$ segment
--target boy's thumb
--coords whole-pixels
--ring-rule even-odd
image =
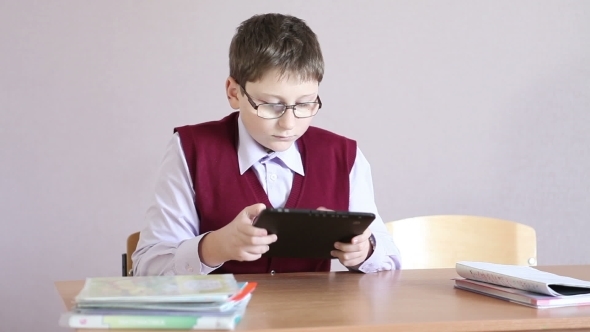
[[[265,204],[261,203],[256,203],[258,204],[251,205],[245,208],[243,211],[247,217],[250,221],[250,222],[254,221],[259,214],[266,208]]]

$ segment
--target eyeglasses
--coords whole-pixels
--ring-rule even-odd
[[[287,105],[280,103],[266,103],[256,104],[250,95],[246,92],[244,87],[240,85],[241,90],[243,91],[252,107],[256,110],[259,117],[266,119],[276,119],[281,117],[288,109],[292,109],[293,113],[296,118],[307,118],[315,116],[322,106],[322,102],[318,94],[316,102],[309,102],[299,103],[292,105]]]

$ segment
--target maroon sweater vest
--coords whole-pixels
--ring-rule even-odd
[[[264,203],[268,208],[272,206],[252,167],[240,176],[237,152],[238,134],[238,112],[235,112],[218,121],[174,128],[179,135],[195,192],[195,206],[199,219],[201,233],[217,230],[228,224],[247,206],[257,203]],[[297,141],[305,173],[305,177],[295,173],[291,191],[284,208],[316,209],[321,206],[336,210],[349,210],[349,175],[356,157],[356,142],[330,132],[311,126]],[[215,273],[249,273],[330,271],[330,260],[324,259],[271,258],[263,257],[251,262],[229,261],[223,264]]]

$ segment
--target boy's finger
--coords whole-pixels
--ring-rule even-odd
[[[336,242],[334,246],[337,250],[344,252],[360,252],[364,249],[365,245],[364,241],[356,244],[355,244]]]
[[[239,235],[242,240],[242,243],[249,244],[257,245],[262,244],[269,244],[274,242],[278,239],[276,234],[268,234],[267,230],[262,228],[255,227],[250,225],[243,225],[243,227],[239,227],[240,235]]]
[[[263,228],[256,227],[249,224],[243,224],[245,225],[240,225],[239,230],[243,236],[250,237],[260,237],[267,236],[268,234],[267,230]]]
[[[237,260],[240,261],[253,261],[259,259],[261,256],[261,254],[253,254],[246,251],[243,251],[238,255]]]
[[[269,246],[267,245],[257,245],[253,246],[245,247],[243,250],[252,255],[260,255],[265,253],[269,250]]]
[[[345,254],[341,251],[337,250],[332,250],[330,253],[332,257],[336,258],[340,260],[342,262],[343,258],[342,260],[342,255]]]
[[[332,256],[339,259],[342,264],[346,266],[350,266],[357,265],[357,261],[361,260],[362,255],[358,252],[344,252],[337,250],[332,250],[331,253]]]
[[[264,237],[260,237],[257,239],[262,239],[261,241],[262,243],[260,244],[268,244],[266,245],[276,242],[278,238],[276,234],[271,234],[269,235]]]
[[[368,240],[369,238],[372,234],[372,232],[367,228],[361,235],[355,236],[352,240],[351,238],[351,243],[354,244],[360,243]]]
[[[247,238],[245,242],[249,245],[268,245],[277,241],[277,237],[274,233],[270,235],[259,236],[255,236],[247,237]]]

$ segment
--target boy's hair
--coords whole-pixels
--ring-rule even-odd
[[[315,33],[309,28],[305,22],[297,17],[273,13],[273,14],[256,15],[241,23],[232,39],[229,52],[230,76],[244,87],[247,81],[254,82],[260,80],[269,70],[278,70],[280,75],[296,75],[303,81],[316,80],[322,82],[324,71],[324,62],[320,46]]]

